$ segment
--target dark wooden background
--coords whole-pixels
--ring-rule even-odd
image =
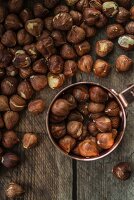
[[[45,120],[47,109],[51,101],[57,92],[57,90],[52,90],[48,88],[38,94],[37,97],[43,98],[46,103],[46,109],[44,113],[34,117],[27,112],[23,113],[20,123],[16,129],[20,137],[21,138],[25,132],[33,132],[38,133],[40,140],[39,144],[36,148],[29,150],[24,150],[20,144],[16,151],[19,150],[22,161],[20,165],[16,168],[8,171],[4,169],[0,172],[0,200],[6,200],[4,189],[9,182],[15,181],[23,185],[26,191],[25,196],[19,199],[23,200],[134,200],[134,172],[130,179],[124,182],[118,180],[114,178],[111,172],[114,165],[121,161],[131,161],[134,170],[134,120],[133,122],[134,114],[134,104],[130,105],[128,109],[127,127],[126,129],[124,138],[118,148],[106,158],[97,161],[87,162],[74,161],[66,157],[54,147],[48,137],[45,126]],[[108,78],[102,79],[95,78],[93,74],[78,73],[77,76],[67,81],[66,85],[76,82],[83,81],[93,81],[101,84],[107,87],[112,88],[119,92],[126,88],[129,84],[134,83],[134,72],[133,68],[130,72],[120,74],[115,71],[114,62],[117,56],[121,54],[126,54],[134,60],[134,52],[125,52],[119,48],[116,41],[116,44],[112,54],[111,54],[105,59],[111,63],[112,69]],[[93,47],[97,40],[105,38],[104,31],[99,31],[95,39],[91,42]],[[34,1],[30,0],[26,2],[30,5]],[[93,54],[94,58],[96,58],[94,51]]]

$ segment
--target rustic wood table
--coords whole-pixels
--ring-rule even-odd
[[[46,111],[38,116],[34,117],[27,112],[23,113],[20,123],[16,129],[20,137],[21,138],[25,132],[37,132],[41,140],[36,148],[29,150],[24,150],[21,145],[14,151],[19,151],[22,161],[18,167],[12,170],[8,170],[2,169],[0,172],[0,200],[6,200],[4,192],[4,188],[10,181],[15,181],[23,185],[26,192],[23,198],[19,198],[22,200],[134,200],[134,172],[130,179],[124,182],[115,179],[111,172],[114,165],[121,161],[130,161],[134,167],[134,104],[131,104],[128,109],[127,127],[124,138],[119,146],[115,151],[105,158],[97,161],[89,162],[83,162],[71,160],[70,158],[66,157],[54,147],[50,140],[46,131],[45,120],[47,109],[52,99],[58,91],[47,88],[35,96],[43,98],[46,103]],[[128,71],[130,72],[120,74],[115,71],[114,62],[117,56],[121,54],[126,54],[134,60],[134,52],[125,52],[119,48],[115,40],[116,44],[114,50],[106,59],[111,63],[112,69],[110,74],[107,78],[99,79],[94,77],[93,73],[89,74],[79,73],[73,78],[69,80],[63,87],[72,83],[82,81],[93,81],[101,84],[107,87],[112,88],[119,92],[126,88],[129,84],[134,83],[134,70]],[[105,38],[105,30],[99,31],[95,39],[91,40],[92,45],[93,47],[97,40]],[[96,54],[92,52],[94,59],[96,59]],[[28,0],[29,6],[32,1]]]

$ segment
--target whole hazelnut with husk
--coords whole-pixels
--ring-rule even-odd
[[[92,113],[96,113],[103,112],[105,108],[105,104],[92,102],[89,102],[88,107],[89,112]]]
[[[80,0],[65,0],[66,4],[69,6],[73,6]]]
[[[102,103],[107,101],[108,99],[108,95],[106,91],[102,88],[98,86],[92,86],[89,90],[89,96],[92,101],[98,103]]]
[[[83,124],[81,122],[77,121],[69,121],[67,124],[67,133],[73,137],[74,138],[78,138],[82,135],[83,129]]]
[[[107,132],[111,131],[112,127],[111,121],[110,118],[106,117],[107,116],[104,116],[100,117],[94,120],[96,126],[99,131],[103,133],[103,132]]]
[[[120,37],[119,36],[118,42],[119,46],[125,50],[133,50],[134,48],[134,35],[124,35]]]
[[[48,78],[48,84],[51,89],[55,89],[59,88],[64,84],[65,78],[64,74],[56,74],[48,73],[47,80]]]
[[[32,68],[34,72],[41,74],[46,74],[48,70],[48,68],[46,60],[44,58],[40,58],[42,59],[37,60],[33,63],[33,67]]]
[[[19,69],[19,73],[20,77],[24,79],[28,78],[33,75],[34,72],[33,71],[31,67],[26,67],[28,68],[21,68]]]
[[[108,133],[98,133],[97,136],[97,145],[103,149],[108,149],[112,147],[114,143],[114,141],[113,134],[110,132],[106,132]]]
[[[99,20],[99,17],[101,13],[100,11],[94,8],[85,8],[83,12],[83,16],[84,20],[87,24],[87,25],[91,26],[96,24],[95,23]]]
[[[26,106],[26,102],[23,98],[16,94],[16,95],[11,96],[9,101],[10,107],[12,111],[18,111],[16,112],[24,110],[25,106]]]
[[[52,31],[53,29],[53,17],[51,15],[50,17],[46,17],[44,21],[44,25],[47,30]]]
[[[15,32],[14,32],[11,30],[7,30],[3,35],[1,39],[2,44],[6,46],[7,47],[14,47],[15,46],[17,41]]]
[[[130,16],[130,12],[126,9],[123,7],[119,7],[119,12],[117,14],[115,19],[116,21],[117,22],[123,24],[121,23],[125,23],[129,20]]]
[[[55,46],[60,46],[66,43],[66,40],[64,35],[61,31],[55,30],[53,32],[52,30],[51,36],[53,39]]]
[[[9,96],[15,93],[16,91],[18,82],[16,78],[14,77],[9,77],[11,76],[7,77],[6,78],[2,80],[1,85],[1,90],[2,94]]]
[[[133,21],[134,19],[134,6],[132,6],[130,10],[130,17]]]
[[[102,6],[102,10],[104,14],[108,17],[114,17],[118,12],[118,4],[116,2],[112,1],[106,1],[108,2],[104,2]]]
[[[120,108],[118,103],[114,100],[111,101],[106,105],[105,112],[108,116],[118,116],[120,112]]]
[[[17,75],[18,74],[18,70],[15,66],[11,65],[7,67],[6,68],[6,75],[9,76],[13,76],[13,77]]]
[[[0,68],[4,68],[10,65],[12,60],[12,56],[11,52],[6,49],[2,48],[4,49],[0,49]]]
[[[78,66],[76,62],[72,60],[67,60],[66,62],[65,60],[64,67],[64,75],[67,77],[71,77],[75,75],[77,71],[77,68]]]
[[[17,36],[17,40],[18,44],[22,46],[27,45],[32,43],[33,39],[32,35],[31,35],[24,29],[22,29],[18,31]]]
[[[81,71],[86,73],[90,73],[92,69],[93,64],[93,60],[92,56],[88,55],[85,55],[81,57],[78,62],[78,67],[80,70]]]
[[[116,60],[115,66],[117,71],[119,72],[123,72],[127,71],[133,66],[133,62],[131,58],[130,58],[125,55],[120,55]]]
[[[20,162],[20,158],[18,157],[19,156],[14,153],[5,153],[2,158],[1,162],[4,167],[8,168],[12,168],[16,167],[19,163]]]
[[[28,105],[28,111],[33,114],[35,115],[36,114],[42,113],[43,112],[45,108],[45,104],[44,100],[40,99],[38,99],[31,101]]]
[[[34,16],[38,18],[43,18],[43,20],[46,16],[47,14],[48,16],[49,10],[48,9],[44,7],[42,3],[36,2],[35,4],[34,2],[33,10]]]
[[[17,184],[18,183],[11,182],[7,187],[5,192],[7,197],[11,199],[14,198],[22,196],[24,193],[25,192],[21,185]]]
[[[19,141],[19,137],[18,139],[16,132],[12,131],[7,131],[3,133],[2,138],[2,143],[5,148],[13,148],[15,144],[16,145]]]
[[[10,14],[6,17],[5,22],[5,28],[8,30],[17,30],[23,27],[23,26],[20,20],[17,15],[13,14]]]
[[[61,48],[60,52],[61,56],[65,59],[75,59],[77,56],[75,51],[73,47],[69,44],[64,44]]]
[[[18,13],[22,10],[23,6],[23,0],[9,0],[8,3],[8,8],[11,13]]]
[[[33,147],[36,146],[37,142],[38,142],[38,138],[36,134],[32,133],[25,133],[22,140],[23,148],[28,149]]]
[[[31,62],[31,60],[29,56],[28,56],[24,50],[18,50],[17,52],[16,50],[15,56],[12,62],[13,62],[13,65],[17,68],[24,68],[30,66]]]
[[[134,35],[134,21],[130,21],[130,22],[126,24],[125,29],[128,34],[130,34]]]
[[[74,110],[69,113],[71,114],[69,114],[67,119],[69,120],[67,121],[74,121],[83,122],[84,118],[82,114],[78,111],[76,110]]]
[[[75,86],[73,90],[73,95],[78,102],[85,102],[89,99],[89,95],[88,90],[86,86],[81,86],[83,85],[79,86]]]
[[[78,107],[77,107],[80,113],[82,113],[82,115],[87,116],[89,113],[88,107],[88,103],[85,102],[83,103],[78,104]]]
[[[95,123],[91,121],[92,122],[89,122],[87,127],[89,132],[92,136],[96,137],[96,136],[98,133],[98,129],[96,127]]]
[[[33,61],[37,60],[37,59],[39,55],[39,53],[36,48],[36,44],[32,43],[34,44],[25,45],[23,49],[24,49],[26,53],[30,56],[31,60]]]
[[[59,145],[61,148],[63,150],[68,153],[70,153],[70,152],[74,147],[76,143],[76,140],[72,137],[68,135],[65,136],[59,140]]]
[[[10,110],[9,105],[8,99],[7,96],[3,95],[0,95],[0,112],[6,111]]]
[[[95,26],[98,28],[102,28],[107,25],[108,21],[107,17],[103,14],[100,14],[99,19],[96,23]]]
[[[50,9],[54,8],[59,2],[59,0],[44,0],[43,2],[45,6],[46,7]]]
[[[61,56],[57,55],[53,55],[49,58],[48,63],[48,67],[50,72],[54,74],[59,74],[63,71],[64,65],[64,61]]]
[[[117,178],[124,181],[130,178],[132,171],[130,164],[131,163],[125,162],[120,162],[120,163],[113,167],[112,171],[116,178]]]
[[[75,5],[77,10],[81,12],[86,8],[89,8],[89,1],[87,0],[79,0]]]
[[[118,24],[110,24],[112,25],[108,25],[106,31],[107,37],[110,39],[114,39],[124,34],[125,32],[125,31],[122,25]]]
[[[12,111],[9,111],[5,112],[3,117],[5,125],[5,127],[9,130],[13,129],[15,127],[19,120],[19,114],[16,112]]]
[[[107,77],[109,73],[110,69],[111,68],[109,63],[101,59],[97,59],[94,64],[93,69],[94,74],[98,77],[103,77],[101,78],[106,77]]]
[[[64,12],[68,13],[69,11],[69,10],[68,6],[61,4],[57,5],[54,9],[54,15],[56,15],[62,12]]]
[[[5,8],[2,6],[0,6],[0,23],[2,23],[3,22],[5,18],[6,12]]]
[[[72,109],[75,109],[77,106],[77,102],[73,95],[68,93],[66,94],[65,94],[61,97],[67,100],[70,104],[70,108]]]
[[[18,86],[17,91],[20,96],[26,100],[32,99],[31,98],[34,92],[32,87],[30,83],[26,80],[25,80],[21,82],[20,82]]]
[[[80,12],[73,10],[72,11],[71,9],[70,14],[72,17],[74,24],[79,25],[81,23],[82,19],[82,14]]]
[[[74,24],[69,32],[68,31],[67,38],[68,42],[75,44],[82,42],[85,38],[85,33],[84,29],[75,25]]]
[[[32,35],[32,36],[39,37],[41,34],[43,30],[43,21],[39,18],[34,18],[36,19],[29,20],[25,23],[25,27],[26,31]]]
[[[66,118],[66,116],[57,116],[51,113],[50,112],[50,116],[49,119],[51,123],[58,123],[63,122]]]
[[[33,18],[33,16],[31,10],[27,8],[26,8],[21,11],[19,16],[21,20],[24,24],[29,20]]]
[[[46,87],[47,85],[47,77],[44,75],[34,75],[30,77],[30,81],[32,86],[35,91],[40,91]]]
[[[131,0],[117,0],[117,3],[121,6],[126,7],[124,8],[129,8],[131,4]]]
[[[96,34],[96,28],[92,26],[88,26],[84,21],[80,26],[85,30],[86,36],[88,38],[94,37]]]
[[[74,46],[76,51],[78,55],[78,56],[82,56],[88,53],[89,53],[89,52],[91,48],[91,46],[89,42],[87,41],[85,41],[78,44],[74,44],[76,45]]]
[[[68,13],[62,12],[54,16],[53,21],[53,25],[54,29],[63,30],[63,31],[70,30],[73,24],[73,20],[70,14]]]
[[[54,124],[50,124],[50,132],[54,138],[58,139],[62,137],[66,134],[66,127],[65,122],[61,122],[61,123]]]
[[[96,43],[95,50],[97,55],[101,57],[105,57],[106,56],[112,51],[114,46],[113,42],[112,42],[109,40],[100,40]]]
[[[112,126],[112,128],[117,129],[119,128],[121,120],[119,116],[115,116],[117,117],[110,117],[111,122]]]

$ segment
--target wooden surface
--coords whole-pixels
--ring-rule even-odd
[[[21,121],[16,129],[21,138],[25,132],[29,131],[38,133],[40,138],[40,143],[36,148],[29,150],[25,150],[20,146],[15,150],[20,152],[22,163],[15,169],[7,171],[3,169],[0,173],[0,200],[6,200],[4,193],[4,187],[11,181],[15,181],[23,185],[26,191],[25,196],[19,199],[24,200],[134,200],[134,172],[131,178],[125,182],[120,181],[114,178],[111,172],[113,166],[120,161],[130,161],[134,167],[134,124],[133,120],[134,116],[134,104],[129,106],[128,110],[127,127],[124,138],[118,148],[106,158],[92,162],[79,162],[73,161],[69,158],[67,158],[55,149],[48,137],[45,126],[46,111],[42,114],[36,117],[31,116],[28,112],[23,112]],[[112,69],[108,78],[100,79],[95,78],[93,74],[88,75],[83,73],[78,73],[77,76],[67,82],[66,85],[71,84],[71,82],[86,81],[93,81],[98,82],[107,87],[112,88],[119,92],[126,88],[128,84],[134,83],[134,70],[124,74],[117,73],[114,68],[114,62],[117,56],[124,53],[134,59],[134,52],[125,52],[116,46],[112,54],[107,57],[107,60],[112,64]],[[53,91],[48,88],[38,94],[37,97],[42,97],[47,104],[47,108],[54,96],[57,92],[57,90]],[[100,31],[97,35],[93,43],[94,44],[97,40],[106,38],[103,31]]]

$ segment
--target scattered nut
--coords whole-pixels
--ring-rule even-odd
[[[20,160],[20,159],[16,154],[12,153],[5,153],[2,158],[1,162],[4,167],[9,168],[13,168],[17,166],[19,164]]]
[[[24,190],[21,185],[17,184],[18,183],[11,182],[8,186],[6,190],[6,196],[9,198],[14,198],[19,197],[24,194],[25,191]]]
[[[119,180],[124,180],[124,181],[130,178],[132,170],[130,164],[127,162],[120,162],[120,163],[113,167],[112,171],[116,178],[121,179]]]
[[[107,26],[106,32],[109,39],[115,39],[115,38],[120,36],[124,34],[125,32],[125,31],[122,25],[118,24],[114,24]]]
[[[108,40],[99,40],[96,44],[95,50],[96,48],[96,54],[101,57],[105,57],[106,56],[113,50],[113,46],[114,46],[113,42],[112,42]]]
[[[124,35],[120,37],[119,36],[118,42],[119,46],[125,50],[133,50],[134,48],[134,35]]]
[[[37,19],[28,20],[25,25],[25,28],[27,32],[36,37],[40,36],[43,30],[43,21],[39,18],[35,18]]]
[[[45,108],[45,104],[43,100],[42,99],[39,99],[31,101],[28,105],[28,111],[33,114],[38,114],[43,112]]]
[[[107,62],[101,59],[97,59],[94,64],[93,69],[94,74],[98,77],[107,77],[109,73],[110,69],[110,64]]]
[[[25,133],[23,137],[22,144],[23,142],[23,148],[28,149],[33,147],[37,144],[38,140],[37,135],[36,135],[33,133]]]
[[[46,87],[47,85],[47,79],[45,75],[34,75],[30,77],[30,81],[32,86],[35,91],[40,91]]]
[[[93,64],[93,58],[89,55],[86,55],[82,56],[78,62],[78,67],[82,72],[89,73],[91,72]]]
[[[117,71],[119,72],[123,72],[127,71],[133,66],[133,62],[132,59],[131,59],[125,55],[120,55],[116,60],[115,66]]]
[[[5,148],[13,148],[13,146],[19,142],[19,140],[17,136],[16,132],[12,131],[7,131],[3,133],[2,139],[2,143]]]

